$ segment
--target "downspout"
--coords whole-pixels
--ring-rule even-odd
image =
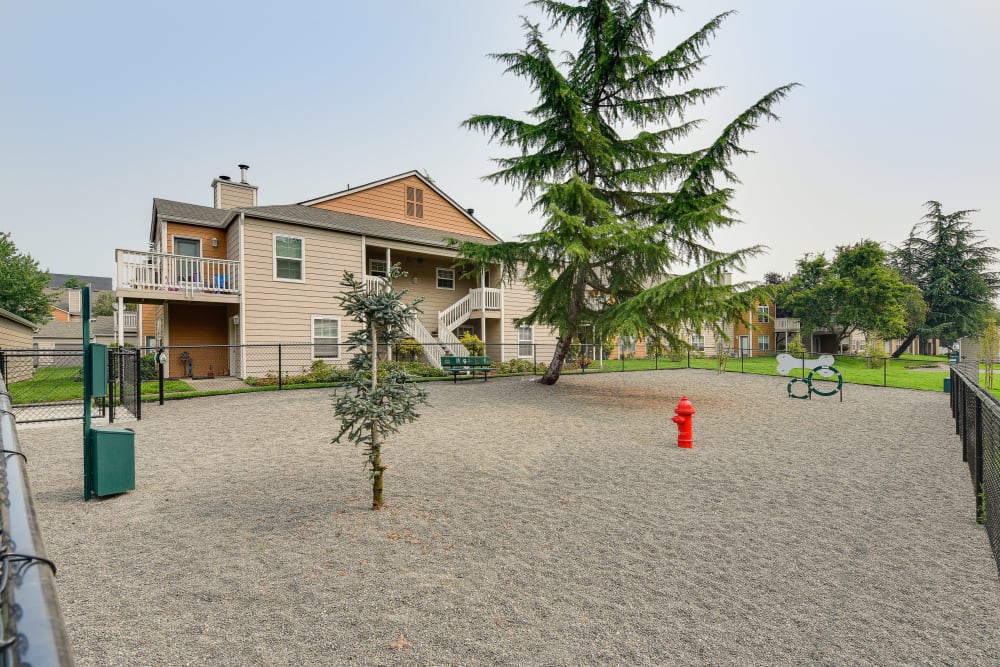
[[[246,378],[246,336],[245,334],[247,321],[245,307],[245,258],[244,254],[245,250],[245,213],[240,211],[239,228],[239,243],[238,248],[239,270],[239,308],[240,322],[239,327],[240,359],[240,373]]]

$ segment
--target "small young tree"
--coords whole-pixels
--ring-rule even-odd
[[[984,362],[985,376],[985,384],[986,388],[992,390],[994,385],[994,373],[998,355],[1000,355],[1000,331],[998,331],[998,324],[996,318],[989,318],[980,339],[981,347],[981,353]]]
[[[419,417],[416,406],[427,401],[427,393],[410,381],[404,370],[394,363],[378,367],[378,345],[394,345],[405,339],[407,324],[418,312],[419,299],[409,305],[403,301],[408,290],[397,291],[392,285],[392,281],[407,277],[397,263],[388,270],[385,289],[370,290],[350,272],[345,272],[340,284],[348,290],[339,299],[344,312],[361,326],[347,337],[349,350],[355,352],[349,363],[351,374],[346,391],[336,396],[334,410],[341,423],[341,430],[331,442],[339,444],[345,436],[349,441],[364,446],[372,483],[372,510],[383,508],[383,479],[386,468],[382,461],[381,450],[387,436],[397,433],[401,425],[412,422]]]

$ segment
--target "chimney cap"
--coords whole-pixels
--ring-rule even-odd
[[[247,170],[250,168],[249,165],[243,164],[239,164],[238,166],[242,171],[243,169]]]
[[[217,177],[219,178],[217,179],[225,181],[230,181],[231,179],[231,177],[226,175],[221,175]]]

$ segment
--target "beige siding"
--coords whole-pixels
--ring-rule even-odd
[[[406,223],[425,228],[482,238],[492,238],[484,230],[470,220],[467,216],[415,176],[412,176],[313,205],[315,207],[379,219]],[[406,186],[422,189],[424,211],[423,218],[410,217],[406,215]]]
[[[19,323],[0,316],[0,349],[31,349],[33,342],[33,332],[31,328]],[[4,379],[7,384],[29,379],[33,376],[33,359],[26,357],[21,358],[9,358],[7,364],[7,375]]]
[[[517,356],[517,329],[514,325],[514,320],[527,314],[535,307],[535,292],[519,281],[514,284],[504,286],[504,348],[503,359],[507,360]],[[533,341],[537,346],[537,362],[548,364],[552,355],[557,337],[556,332],[543,325],[534,325],[533,330]]]
[[[343,315],[336,296],[342,291],[339,283],[345,269],[357,272],[360,263],[361,237],[335,232],[247,218],[244,229],[244,310],[241,316],[241,325],[246,330],[246,343],[291,342],[311,342],[312,315],[341,316],[341,341],[352,327]],[[304,282],[274,280],[273,259],[273,234],[281,234],[303,238]]]
[[[238,184],[221,181],[217,181],[215,185],[218,190],[217,200],[218,202],[218,208],[227,209],[246,207],[251,207],[255,205],[254,196],[254,189],[242,186]]]

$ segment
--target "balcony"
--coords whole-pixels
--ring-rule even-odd
[[[116,296],[131,300],[154,302],[177,301],[197,301],[221,303],[239,303],[240,265],[238,261],[215,259],[151,252],[145,252],[116,249],[117,281]]]
[[[800,318],[782,317],[774,319],[774,328],[776,332],[796,332],[800,331]]]

